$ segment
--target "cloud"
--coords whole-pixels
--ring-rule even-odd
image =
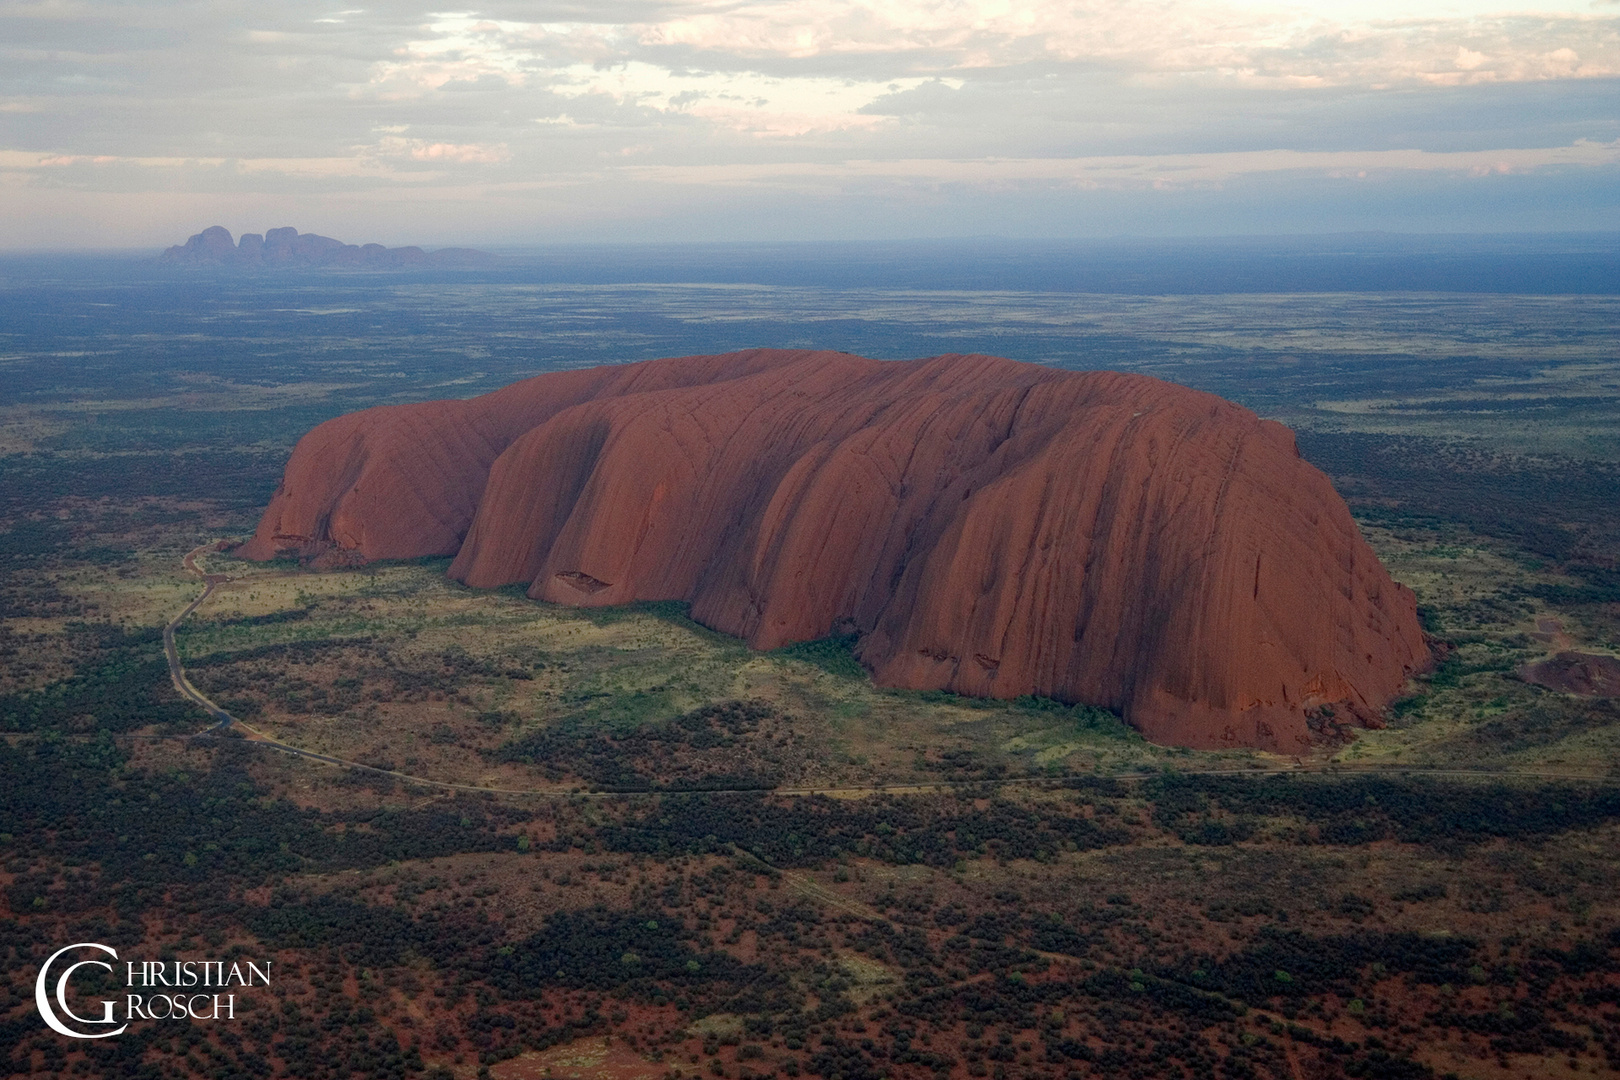
[[[294,157],[248,158],[38,154],[33,152],[0,150],[0,169],[34,175],[44,180],[70,175],[79,182],[91,171],[127,176],[134,172],[181,174],[204,179],[211,173],[217,176],[272,176],[324,180],[341,178],[414,183],[443,179],[443,174],[399,170],[378,159],[388,153],[380,146],[368,155],[306,158]],[[433,160],[438,155],[413,153],[411,147],[397,155],[420,160]]]
[[[678,165],[666,164],[607,164],[568,176],[544,180],[545,187],[598,184],[606,177],[647,185],[785,188],[880,180],[927,186],[957,185],[984,188],[1029,184],[1066,186],[1077,189],[1160,190],[1215,187],[1235,179],[1262,174],[1309,174],[1320,178],[1374,180],[1402,173],[1447,173],[1475,177],[1620,166],[1620,140],[1607,143],[1581,142],[1561,147],[1452,152],[1406,151],[1307,151],[1271,150],[1173,154],[1030,158],[938,159],[859,159],[830,162],[782,162]],[[228,169],[242,174],[277,173],[315,177],[356,177],[419,184],[421,174],[393,169],[379,157],[423,162],[495,164],[506,160],[510,151],[504,146],[454,145],[388,136],[361,158],[187,159],[183,158],[44,155],[0,150],[0,169],[52,171],[70,167],[122,167],[154,170],[192,168]],[[511,181],[508,190],[526,187],[531,181]]]
[[[676,94],[694,69],[737,79],[828,78],[869,84],[930,77],[965,77],[1018,65],[1106,65],[1129,78],[1292,88],[1361,87],[1603,77],[1620,74],[1620,20],[1567,10],[1548,14],[1482,14],[1469,18],[1427,14],[1416,4],[1401,18],[1333,17],[1318,9],[1136,0],[1030,0],[1020,3],[944,0],[783,0],[749,3],[700,1],[658,8],[654,17],[615,22],[609,6],[593,21],[528,22],[466,14],[438,16],[372,70],[371,83],[378,91],[398,94],[496,78],[517,86],[570,85],[582,66],[598,71],[638,64],[636,82],[644,89],[662,84]]]
[[[645,214],[667,185],[785,193],[884,183],[913,192],[956,184],[987,192],[1026,187],[1149,195],[1215,191],[1246,176],[1375,187],[1392,176],[1427,176],[1482,187],[1507,177],[1582,175],[1593,192],[1617,191],[1612,147],[1620,137],[1620,4],[1570,0],[1218,0],[524,0],[491,0],[448,13],[401,0],[355,9],[303,0],[253,8],[162,0],[0,0],[0,159],[10,199],[15,191],[244,192],[315,203],[337,190],[434,191],[476,217],[484,191],[542,190],[600,208],[620,197],[625,214]]]
[[[1002,186],[1016,184],[1054,184],[1082,189],[1153,190],[1217,186],[1239,178],[1267,174],[1310,174],[1320,178],[1369,180],[1401,173],[1451,173],[1476,177],[1527,173],[1552,169],[1620,166],[1620,141],[1602,144],[1585,142],[1556,148],[1438,153],[1422,151],[1241,151],[1217,153],[939,161],[934,159],[845,161],[833,164],[784,163],[753,165],[678,166],[628,166],[623,170],[657,183],[691,185],[774,186],[879,179],[927,185]]]
[[[1493,79],[1596,77],[1620,73],[1620,39],[1614,18],[1594,16],[1577,4],[1553,5],[1545,12],[1453,5],[1406,4],[1399,13],[1378,13],[1376,4],[1334,12],[1333,5],[1217,4],[1187,0],[1024,0],[1016,4],[999,0],[774,0],[767,2],[699,1],[658,6],[651,15],[616,21],[610,5],[590,21],[527,22],[466,15],[440,16],[377,72],[384,81],[399,77],[434,86],[452,70],[500,72],[532,79],[568,62],[596,64],[686,56],[702,57],[700,66],[722,70],[780,70],[784,64],[841,58],[864,59],[867,78],[974,71],[1030,63],[1104,63],[1137,73],[1285,85],[1381,85],[1451,76],[1460,69]]]
[[[812,132],[873,127],[887,122],[883,116],[865,111],[881,98],[934,80],[910,78],[883,81],[819,76],[779,76],[750,71],[669,70],[654,64],[635,61],[602,69],[580,64],[559,71],[552,91],[563,97],[603,96],[613,102],[658,112],[700,118],[717,126],[754,135],[794,137]]]
[[[385,156],[404,156],[416,161],[442,162],[464,164],[496,164],[510,160],[510,149],[504,144],[456,144],[395,136],[386,136],[377,144],[376,151]]]

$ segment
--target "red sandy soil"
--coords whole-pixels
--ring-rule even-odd
[[[1562,692],[1588,697],[1607,697],[1620,696],[1620,659],[1611,656],[1564,651],[1551,658],[1525,665],[1519,671],[1520,677],[1528,682]]]
[[[499,1080],[655,1080],[664,1076],[670,1067],[652,1061],[640,1051],[632,1049],[621,1040],[607,1037],[590,1037],[542,1052],[527,1052],[517,1058],[491,1066],[491,1075]]]

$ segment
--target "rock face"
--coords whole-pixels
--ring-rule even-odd
[[[1250,745],[1290,752],[1308,745],[1311,714],[1325,706],[1370,722],[1428,656],[1411,593],[1388,578],[1326,478],[1298,456],[1291,432],[1227,401],[1147,377],[1107,372],[1074,373],[980,355],[881,363],[842,353],[759,350],[542,375],[477,399],[375,408],[328,421],[303,438],[245,556],[264,559],[291,547],[385,559],[454,554],[450,576],[479,588],[527,582],[532,598],[588,606],[671,599],[690,601],[694,619],[764,649],[839,632],[859,632],[858,655],[881,685],[1005,698],[1033,694],[1115,708],[1152,740],[1199,747]]]
[[[471,249],[447,248],[428,253],[418,247],[388,248],[375,244],[357,246],[314,234],[300,234],[292,227],[269,230],[265,235],[245,234],[234,244],[230,232],[218,225],[191,237],[186,244],[169,247],[159,260],[168,264],[186,266],[301,269],[331,267],[377,269],[446,268],[485,265],[495,261],[495,257]]]

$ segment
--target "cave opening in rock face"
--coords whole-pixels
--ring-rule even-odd
[[[1198,747],[1245,745],[1290,752],[1309,745],[1309,715],[1323,707],[1371,722],[1428,656],[1411,593],[1388,577],[1325,476],[1298,456],[1291,431],[1230,402],[1148,377],[1110,372],[1075,373],[976,354],[887,363],[828,351],[753,350],[541,375],[478,398],[368,409],[321,424],[300,441],[245,556],[270,558],[292,537],[365,559],[453,555],[450,575],[477,588],[523,583],[535,599],[594,607],[646,600],[688,601],[694,619],[763,649],[849,631],[859,633],[858,656],[881,685],[1005,698],[1029,694],[1114,708],[1152,740]]]

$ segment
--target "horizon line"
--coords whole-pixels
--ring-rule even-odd
[[[846,248],[869,249],[910,245],[995,244],[1050,248],[1149,242],[1162,245],[1351,240],[1529,240],[1606,241],[1620,246],[1620,229],[1562,230],[1435,230],[1365,229],[1310,232],[1187,233],[1121,233],[1059,237],[988,233],[952,235],[919,235],[887,238],[767,239],[680,239],[642,240],[618,238],[586,239],[539,239],[491,244],[474,241],[424,242],[384,246],[395,247],[418,247],[429,253],[443,249],[473,248],[492,254],[587,248],[629,250],[692,248]],[[36,256],[123,257],[156,256],[186,240],[169,246],[135,245],[112,247],[72,247],[0,246],[0,257]]]

